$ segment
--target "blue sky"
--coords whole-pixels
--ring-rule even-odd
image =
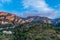
[[[5,12],[12,13],[22,17],[33,16],[45,16],[51,18],[59,18],[60,16],[60,0],[0,0],[0,12],[3,12],[1,11]]]

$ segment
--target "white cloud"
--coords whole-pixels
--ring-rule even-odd
[[[32,7],[36,10],[40,11],[44,11],[45,12],[55,10],[51,8],[50,8],[46,2],[44,1],[46,0],[25,0],[21,3],[23,3],[24,9],[26,9],[30,7]]]
[[[44,16],[49,17],[53,17],[57,14],[56,10],[50,7],[49,6],[46,2],[45,0],[25,0],[22,2],[24,9],[28,9],[28,10],[25,11],[23,15],[32,16],[30,15],[35,16]],[[30,11],[31,10],[37,10],[37,13],[33,13]],[[33,8],[31,8],[29,7],[31,7]],[[29,10],[29,8],[31,9]],[[26,12],[27,12],[27,13],[26,14]],[[31,13],[28,13],[29,12]]]

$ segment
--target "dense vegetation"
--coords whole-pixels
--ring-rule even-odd
[[[51,26],[50,24],[46,24],[34,23],[24,23],[26,24],[21,24],[14,29],[14,33],[15,32],[13,35],[17,38],[14,38],[14,40],[60,40],[60,28]]]
[[[6,39],[10,38],[9,40],[60,40],[60,27],[55,27],[49,24],[46,24],[42,23],[44,24],[38,23],[26,23],[24,24],[19,24],[13,29],[14,28],[10,29],[3,29],[5,30],[9,30],[13,32],[13,34],[1,34],[0,37],[1,38],[8,38]],[[3,31],[3,30],[2,29],[2,31]],[[1,40],[2,40],[3,39],[1,39]],[[5,39],[4,39],[4,40],[5,40]]]

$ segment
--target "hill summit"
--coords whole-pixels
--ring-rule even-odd
[[[15,15],[16,14],[12,14],[5,12],[0,12],[0,24],[8,24],[13,23],[14,24],[21,23],[25,23],[25,22],[22,18]]]
[[[9,13],[5,12],[0,12],[0,24],[4,24],[2,25],[7,24],[11,24],[11,23],[15,25],[16,23],[16,25],[19,24],[30,22],[38,22],[43,24],[44,23],[50,24],[56,26],[60,25],[60,18],[56,19],[51,19],[47,17],[34,16],[30,16],[26,18],[23,18],[14,14]]]

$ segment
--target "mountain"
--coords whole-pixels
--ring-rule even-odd
[[[24,18],[17,16],[17,15],[5,12],[0,12],[0,24],[4,24],[2,25],[7,24],[11,24],[15,25],[25,23],[29,22],[33,22],[44,23],[50,24],[54,26],[59,26],[60,24],[60,18],[52,19],[51,19],[47,17],[34,16],[30,16],[26,18]]]
[[[33,22],[46,23],[51,24],[53,20],[46,17],[34,16],[30,16],[26,18],[24,18],[14,15],[16,14],[12,14],[5,12],[0,12],[0,24],[10,24],[11,21],[13,24],[21,23],[32,22]]]
[[[56,26],[60,27],[60,18],[53,19],[54,21],[53,22],[54,26]]]
[[[21,23],[25,23],[25,20],[23,18],[19,17],[14,14],[12,14],[5,12],[0,12],[0,24],[11,24],[9,23],[16,24]]]
[[[60,18],[52,19],[46,17],[36,16],[30,16],[26,18],[23,18],[18,16],[14,14],[12,14],[5,12],[0,12],[0,39],[3,40],[60,40],[60,26],[59,28],[60,24]],[[18,26],[15,26],[16,25]]]
[[[54,26],[58,26],[59,28],[60,24],[60,18],[53,19],[47,18],[49,17],[45,17],[35,16],[30,16],[26,18],[29,22],[36,22],[43,23],[50,24]]]
[[[45,23],[51,24],[52,23],[52,19],[50,19],[46,17],[34,16],[29,16],[31,17],[27,17],[27,20],[31,21],[29,22],[34,22]]]

